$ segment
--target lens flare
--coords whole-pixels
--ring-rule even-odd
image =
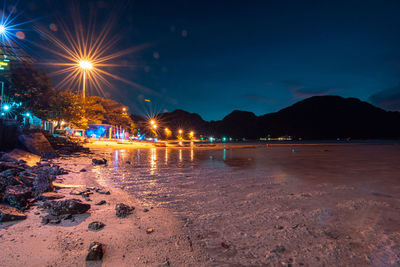
[[[109,80],[110,79],[125,83],[141,91],[152,94],[158,94],[152,90],[130,80],[128,80],[110,72],[110,69],[116,67],[126,67],[126,65],[118,64],[114,60],[148,47],[148,44],[133,47],[116,52],[112,52],[118,41],[117,37],[110,36],[114,19],[113,17],[106,21],[101,31],[97,31],[94,22],[90,21],[86,24],[83,23],[80,16],[79,9],[76,7],[72,9],[72,25],[63,21],[58,22],[58,33],[62,33],[62,37],[57,37],[54,32],[50,32],[46,27],[36,27],[36,30],[46,37],[50,44],[46,46],[36,44],[40,47],[48,51],[53,57],[52,61],[44,64],[57,68],[49,75],[60,77],[56,87],[78,91],[85,90],[95,94],[106,96],[105,88],[111,89],[115,88]]]

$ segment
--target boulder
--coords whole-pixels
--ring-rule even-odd
[[[88,229],[95,231],[100,230],[103,228],[104,228],[105,224],[101,222],[97,221],[93,221],[95,222],[91,222],[88,226]]]
[[[40,158],[39,156],[20,149],[15,149],[10,152],[5,154],[2,156],[2,160],[10,161],[14,161],[18,162],[22,160],[23,161],[29,166],[31,167],[36,165],[36,164],[40,162]]]
[[[132,213],[132,212],[135,208],[122,203],[118,203],[120,204],[117,204],[115,209],[116,211],[116,216],[120,218],[124,218],[128,216],[128,215]]]
[[[38,175],[34,178],[33,185],[33,189],[36,195],[44,192],[54,191],[54,187],[50,178],[50,174],[49,176],[48,172],[42,171],[38,173]]]
[[[98,242],[92,242],[90,245],[88,253],[86,259],[86,261],[95,261],[100,260],[103,258],[104,252],[104,248],[102,244]]]
[[[24,146],[28,151],[39,156],[48,155],[50,152],[50,154],[54,154],[55,152],[51,145],[44,135],[40,132],[35,132],[37,133],[23,134],[19,136],[18,135],[18,139]]]
[[[0,222],[13,221],[17,220],[21,220],[26,219],[27,216],[23,213],[21,212],[17,209],[13,207],[8,206],[1,204],[0,205]]]
[[[7,186],[3,196],[3,201],[14,207],[18,208],[19,209],[23,209],[27,207],[28,203],[28,199],[32,196],[32,192],[30,188],[24,186],[18,185],[14,185],[16,186]]]
[[[67,199],[69,200],[51,201],[46,201],[43,205],[42,207],[48,210],[48,211],[51,215],[58,216],[64,214],[81,214],[86,212],[90,209],[91,205],[89,204],[82,203],[81,200],[77,199]]]

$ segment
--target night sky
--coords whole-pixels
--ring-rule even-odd
[[[266,1],[200,1],[188,0],[154,1],[150,0],[136,1],[76,1],[83,18],[87,20],[94,9],[99,27],[110,14],[117,17],[112,33],[121,39],[112,52],[143,44],[144,49],[114,61],[125,67],[111,69],[113,73],[139,84],[148,89],[142,89],[111,80],[116,88],[107,89],[109,96],[129,106],[132,113],[145,114],[182,109],[200,114],[205,120],[219,120],[235,109],[251,111],[258,115],[277,111],[302,99],[315,95],[340,95],[346,97],[356,97],[390,110],[400,110],[400,1]],[[32,24],[47,27],[52,23],[57,24],[60,17],[66,24],[74,19],[70,10],[72,1],[40,1],[24,0],[18,2],[17,9],[22,15],[16,20],[21,21],[34,18],[35,22],[22,26],[27,37],[21,42],[33,56],[45,61],[48,55],[36,47],[33,43],[47,43],[32,29]],[[8,1],[6,5],[13,5],[13,1]]]

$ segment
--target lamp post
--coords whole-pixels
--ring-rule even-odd
[[[83,72],[83,86],[82,95],[83,103],[85,103],[85,95],[86,77],[86,72],[91,70],[93,67],[92,63],[87,60],[82,60],[80,61],[79,62],[79,67]]]
[[[6,27],[4,25],[0,25],[0,31],[1,39],[3,40],[5,36],[6,32]],[[1,81],[1,102],[0,106],[3,107],[4,88],[4,81]],[[4,55],[4,51],[3,42],[1,43],[2,45],[2,51]]]

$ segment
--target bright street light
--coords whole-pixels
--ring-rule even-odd
[[[6,32],[6,27],[4,25],[0,25],[0,34],[5,34]]]
[[[4,105],[3,108],[5,111],[8,111],[10,107],[8,105]]]
[[[90,61],[86,60],[80,60],[79,63],[79,67],[82,71],[83,69],[83,89],[82,94],[83,98],[83,102],[85,102],[85,93],[86,75],[86,71],[88,71],[92,69],[93,67],[92,63]]]
[[[81,60],[79,63],[79,66],[81,69],[88,70],[92,69],[93,67],[92,63],[88,62],[90,61],[85,60]]]

